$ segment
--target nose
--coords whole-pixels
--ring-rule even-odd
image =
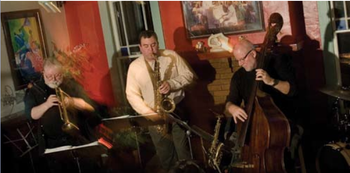
[[[239,66],[242,66],[244,63],[244,61],[238,61]]]
[[[53,75],[53,80],[56,81],[60,80],[62,77],[61,75],[55,75],[54,77]]]
[[[156,46],[150,46],[153,53],[154,52],[157,50]]]
[[[147,53],[148,52],[152,51],[152,47],[150,46],[146,48]]]

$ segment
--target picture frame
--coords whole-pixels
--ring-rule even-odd
[[[41,75],[43,68],[43,61],[47,56],[45,40],[43,27],[39,10],[28,10],[24,11],[8,12],[1,13],[2,24],[10,66],[15,88],[15,90],[19,90],[25,88],[29,82],[37,80]]]
[[[222,33],[226,35],[235,34],[239,34],[252,32],[265,31],[264,20],[262,7],[262,3],[258,1],[182,1],[182,6],[185,25],[189,38],[192,39],[206,37],[208,37],[212,34]]]

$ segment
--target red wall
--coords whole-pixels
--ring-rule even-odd
[[[91,98],[100,103],[110,106],[114,105],[114,101],[112,87],[106,53],[104,40],[100,17],[99,12],[98,4],[96,1],[86,2],[79,1],[79,2],[68,1],[64,4],[65,9],[67,25],[70,41],[71,49],[75,46],[83,43],[87,43],[88,52],[90,56],[89,61],[90,64],[82,64],[82,66],[86,66],[88,70],[84,71],[83,75],[84,77],[82,83],[85,89]]]

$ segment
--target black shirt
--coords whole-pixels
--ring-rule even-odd
[[[284,81],[288,81],[290,85],[290,92],[286,95],[282,94],[281,92],[271,86],[266,85],[262,82],[261,90],[271,95],[275,103],[282,111],[287,117],[291,115],[293,111],[290,104],[293,100],[293,98],[296,94],[296,87],[294,71],[288,56],[280,56],[275,54],[271,54],[266,57],[265,61],[265,65],[264,69],[272,78],[277,79]],[[256,77],[256,71],[254,70],[247,72],[244,68],[240,68],[234,75],[231,80],[230,87],[230,91],[227,97],[227,101],[231,102],[236,105],[241,105],[242,101],[246,104],[248,104],[248,100],[252,91],[252,87]]]
[[[73,116],[69,116],[70,121],[71,121],[79,127],[80,131],[79,136],[72,136],[62,131],[62,126],[64,122],[61,118],[61,114],[58,106],[53,106],[47,110],[41,118],[37,120],[39,128],[38,127],[39,143],[39,152],[44,152],[45,148],[52,148],[61,146],[66,145],[79,145],[87,143],[94,140],[89,131],[86,121],[92,115],[87,112],[74,110],[75,109],[67,109],[69,114],[74,114]],[[50,95],[57,95],[54,89],[48,87],[45,83],[43,79],[41,79],[33,84],[33,87],[27,90],[25,98],[25,113],[28,118],[32,120],[31,116],[31,112],[32,108],[37,106],[43,103],[47,100]],[[71,97],[75,97],[82,98],[86,101],[92,105],[94,105],[92,101],[84,94],[83,89],[78,83],[71,79],[65,79],[64,82],[59,87]]]

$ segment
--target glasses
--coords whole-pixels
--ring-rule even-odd
[[[248,51],[246,55],[242,58],[238,60],[235,61],[239,62],[244,61],[248,56],[254,49],[252,49]]]
[[[45,75],[46,78],[51,81],[51,80],[56,79],[61,79],[62,78],[62,74],[58,73],[58,74],[49,75]]]

